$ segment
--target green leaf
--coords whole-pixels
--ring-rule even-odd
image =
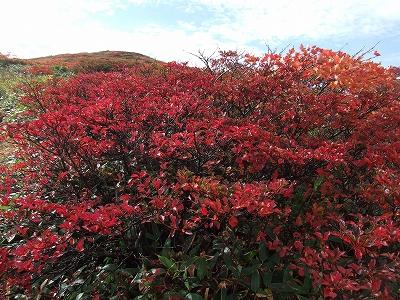
[[[307,294],[307,293],[302,286],[298,285],[293,282],[287,284],[289,289],[295,293],[298,294]]]
[[[158,227],[155,223],[152,223],[151,227],[152,226],[153,237],[157,240],[159,239],[160,235],[160,231]]]
[[[185,270],[183,274],[183,278],[184,284],[187,290],[190,290],[190,285],[187,274],[187,270]]]
[[[46,279],[40,284],[40,289],[41,291],[44,290],[45,287],[53,282],[52,280]]]
[[[237,272],[236,268],[234,266],[233,259],[232,261],[231,253],[230,249],[226,247],[224,250],[223,259],[225,263],[227,268],[232,272],[234,273]]]
[[[76,296],[75,300],[79,300],[82,299],[82,298],[84,294],[85,293],[80,293]]]
[[[246,260],[246,261],[250,261],[257,255],[257,251],[256,250],[252,250],[254,251],[247,252],[244,256]]]
[[[279,255],[277,254],[279,253],[275,253],[271,256],[270,256],[266,264],[266,265],[269,269],[273,269],[273,267],[279,263],[280,259]]]
[[[101,269],[105,271],[115,271],[118,267],[118,265],[116,264],[108,264],[104,266]]]
[[[314,192],[318,191],[318,190],[324,181],[324,177],[322,176],[318,176],[314,183],[314,184],[313,188]]]
[[[162,255],[165,256],[170,254],[171,250],[171,239],[168,238],[165,243],[161,252]]]
[[[194,256],[198,253],[200,248],[201,248],[202,243],[200,242],[198,243],[196,243],[194,247],[189,251],[189,256]]]
[[[312,281],[311,276],[307,268],[306,267],[305,272],[304,279],[303,288],[307,293],[311,291],[312,285]]]
[[[259,247],[259,257],[262,263],[263,262],[268,259],[268,254],[267,249],[265,243],[261,243]]]
[[[289,268],[287,268],[284,270],[283,277],[283,282],[287,282],[287,281],[291,280],[292,277],[291,276]]]
[[[260,287],[260,275],[258,271],[257,271],[253,273],[251,277],[251,289],[253,292],[257,292]]]
[[[171,269],[175,264],[175,262],[168,258],[164,256],[158,256],[159,259],[163,264],[166,268]]]
[[[260,263],[257,263],[249,267],[244,268],[241,273],[243,276],[247,276],[252,274],[260,267]]]
[[[264,272],[262,276],[264,285],[265,287],[270,288],[271,286],[272,279],[273,273],[271,272]]]
[[[188,293],[185,297],[186,299],[191,300],[203,300],[203,297],[200,295],[196,293]]]
[[[220,299],[222,300],[226,300],[227,298],[227,289],[225,288],[221,288],[220,293]]]
[[[206,260],[207,262],[208,269],[214,269],[219,259],[219,255],[215,255],[210,258]]]
[[[203,280],[206,274],[207,270],[207,263],[204,258],[200,258],[196,261],[197,273],[196,272],[197,276],[200,280]]]

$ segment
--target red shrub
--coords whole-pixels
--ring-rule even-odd
[[[33,75],[52,75],[53,73],[52,67],[43,65],[44,66],[38,65],[34,65],[26,68],[26,72]]]
[[[159,69],[139,68],[118,73],[89,74],[52,82],[46,88],[34,87],[24,100],[31,108],[24,123],[8,125],[8,133],[19,146],[24,163],[14,167],[4,179],[1,216],[3,231],[7,238],[0,250],[0,273],[3,293],[49,296],[53,298],[83,297],[158,298],[168,294],[170,298],[229,297],[244,298],[280,296],[287,297],[353,299],[371,297],[394,299],[399,291],[400,262],[399,258],[400,150],[399,84],[392,70],[342,53],[312,47],[282,56],[272,53],[260,58],[227,52],[212,62],[208,71],[171,63]]]

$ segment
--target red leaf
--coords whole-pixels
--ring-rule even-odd
[[[84,251],[84,239],[81,238],[76,245],[76,249],[79,253],[80,252]]]
[[[371,284],[371,288],[374,293],[376,293],[380,290],[381,284],[381,280],[379,279],[376,279],[372,280]]]
[[[131,196],[128,194],[124,194],[120,196],[119,199],[123,202],[128,202],[130,200]]]
[[[229,220],[229,222],[228,222],[230,227],[233,228],[237,227],[238,223],[238,219],[234,216],[231,216]]]
[[[200,211],[203,216],[207,216],[208,214],[208,212],[206,208],[204,207],[202,207]]]

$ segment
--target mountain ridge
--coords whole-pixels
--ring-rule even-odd
[[[107,51],[90,52],[70,53],[66,53],[53,55],[34,58],[26,59],[22,60],[28,64],[39,65],[59,65],[68,66],[72,64],[81,63],[108,63],[125,65],[130,66],[139,63],[146,63],[159,62],[151,57],[135,52],[121,51],[115,51],[105,50]]]
[[[77,64],[106,64],[131,66],[142,63],[154,63],[161,62],[146,55],[136,52],[104,50],[106,51],[70,53],[64,53],[52,55],[38,57],[25,59],[16,57],[12,58],[4,54],[0,54],[0,61],[9,64],[21,64],[37,66],[60,66],[71,67]]]

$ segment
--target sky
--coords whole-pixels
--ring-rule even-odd
[[[272,0],[157,0],[0,0],[0,52],[23,58],[27,58],[66,53],[90,52],[106,50],[116,50],[136,52],[164,61],[188,61],[196,64],[196,58],[191,54],[200,51],[210,54],[217,50],[238,50],[260,55],[269,48],[281,50],[288,46],[297,48],[300,44],[313,45],[347,52],[353,54],[362,49],[367,50],[377,44],[374,50],[378,50],[382,55],[374,60],[386,66],[400,66],[400,0]]]

